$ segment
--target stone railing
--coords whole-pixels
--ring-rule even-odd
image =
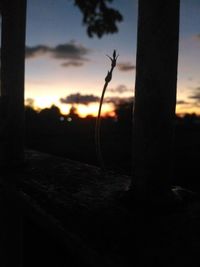
[[[115,265],[112,258],[113,248],[106,247],[108,243],[112,244],[110,235],[106,238],[106,232],[111,232],[111,225],[116,223],[115,221],[117,214],[121,212],[114,202],[115,196],[119,193],[128,189],[131,178],[110,173],[103,175],[100,170],[96,167],[85,164],[32,151],[27,151],[25,163],[21,166],[4,167],[3,174],[1,179],[3,220],[2,225],[4,240],[2,247],[3,254],[2,258],[3,262],[2,266],[35,266],[34,264],[40,265],[42,256],[46,266],[51,266],[53,261],[58,267],[65,263],[71,266],[111,266]]]

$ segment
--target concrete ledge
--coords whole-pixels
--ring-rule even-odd
[[[104,175],[96,167],[34,151],[27,151],[25,164],[21,166],[17,165],[12,168],[5,168],[1,179],[1,183],[5,204],[10,203],[9,208],[12,209],[12,202],[19,212],[11,210],[10,214],[20,214],[24,219],[28,218],[46,232],[60,244],[67,256],[71,255],[75,263],[69,266],[111,267],[116,266],[123,267],[134,266],[139,260],[141,266],[175,266],[192,266],[191,257],[200,264],[199,256],[200,238],[199,226],[200,222],[200,201],[198,197],[187,201],[184,208],[175,210],[169,213],[149,210],[147,214],[138,216],[134,209],[134,203],[128,207],[120,202],[116,195],[127,191],[130,185],[130,177],[111,173]],[[7,222],[11,229],[16,220]],[[51,243],[55,241],[46,241]]]
[[[128,189],[130,182],[130,178],[125,176],[118,176],[112,173],[106,175],[102,175],[101,171],[96,167],[34,151],[27,151],[26,154],[25,164],[12,166],[12,168],[7,166],[4,170],[2,182],[4,194],[4,200],[7,201],[12,194],[12,201],[17,202],[22,216],[27,216],[35,223],[44,229],[62,245],[74,258],[78,259],[80,266],[109,266],[118,265],[113,263],[108,251],[101,251],[104,240],[92,240],[93,232],[98,231],[99,226],[105,219],[102,215],[109,210],[114,209],[114,198],[117,193]]]

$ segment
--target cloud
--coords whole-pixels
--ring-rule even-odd
[[[104,101],[106,103],[111,103],[115,105],[117,105],[125,103],[130,103],[134,101],[134,97],[106,97]]]
[[[76,94],[71,94],[65,97],[60,99],[60,102],[64,104],[80,104],[87,105],[91,103],[99,103],[100,101],[100,97],[97,96],[92,94],[85,95],[78,93],[74,93]],[[132,97],[106,97],[103,102],[112,104],[117,105],[124,103],[129,103],[133,101],[135,99]]]
[[[83,57],[88,54],[90,50],[87,48],[81,45],[76,44],[75,42],[71,41],[71,42],[64,44],[57,45],[56,47],[51,49],[52,51],[52,55],[54,58],[61,59],[65,59],[82,60],[86,61],[88,60]]]
[[[133,89],[129,88],[127,88],[127,86],[122,84],[120,85],[115,88],[109,88],[109,91],[113,93],[117,93],[122,94],[128,92],[133,92]]]
[[[200,100],[200,92],[197,93],[196,93],[193,95],[189,96],[190,99],[199,100]]]
[[[26,58],[28,59],[42,56],[50,51],[50,47],[43,45],[39,45],[32,47],[26,46]]]
[[[199,101],[200,99],[200,87],[196,87],[198,88],[195,88],[195,91],[193,95],[189,96],[189,98],[195,100]]]
[[[75,61],[71,60],[70,61],[62,63],[61,66],[64,67],[68,67],[72,66],[75,67],[79,67],[83,65],[84,63],[83,62],[74,60]]]
[[[67,97],[63,98],[60,99],[60,102],[64,104],[80,104],[87,105],[94,102],[99,102],[100,98],[99,97],[92,94],[88,95],[83,95],[79,93],[75,93],[75,94],[68,95]]]
[[[82,66],[88,59],[84,56],[86,56],[90,53],[90,49],[87,48],[82,45],[77,43],[73,41],[68,42],[70,43],[60,44],[54,47],[52,47],[44,45],[39,45],[31,47],[29,46],[26,47],[26,58],[29,59],[39,57],[46,55],[48,55],[53,58],[56,59],[61,60],[65,60],[65,62],[61,64],[61,66],[66,67],[72,66],[77,67]]]
[[[194,37],[196,40],[200,40],[200,34],[196,34],[195,36],[194,34]]]
[[[179,100],[175,103],[178,105],[184,105],[191,104],[183,100]]]
[[[135,65],[130,62],[120,62],[122,63],[118,63],[117,66],[119,70],[125,72],[135,70],[136,66],[135,68]]]

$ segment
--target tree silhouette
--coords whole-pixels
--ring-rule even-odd
[[[40,111],[40,117],[44,119],[42,120],[49,121],[47,120],[54,122],[60,121],[59,120],[61,115],[60,110],[57,106],[53,105],[49,108],[46,108]]]
[[[131,102],[123,102],[118,104],[117,104],[115,108],[115,112],[117,117],[118,122],[120,122],[121,124],[125,124],[129,123],[131,127],[133,108],[133,104],[135,103]]]
[[[114,33],[118,31],[117,22],[121,22],[123,18],[119,11],[112,8],[108,7],[107,3],[112,2],[112,0],[83,0],[85,1],[79,0],[75,0],[75,5],[78,6],[81,11],[83,15],[83,23],[88,26],[87,27],[87,32],[90,37],[92,37],[95,33],[98,37],[102,37],[104,34],[113,33]]]

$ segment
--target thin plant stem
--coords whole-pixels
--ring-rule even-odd
[[[118,57],[117,55],[116,57],[116,52],[114,49],[113,56],[113,57],[108,56],[111,61],[111,67],[110,71],[108,71],[107,75],[105,78],[105,83],[102,92],[99,105],[98,114],[96,121],[95,132],[95,142],[97,158],[99,164],[102,171],[105,172],[105,166],[102,155],[101,148],[100,136],[101,116],[101,111],[103,103],[104,97],[107,87],[109,83],[112,79],[112,73],[116,65],[116,61]]]

